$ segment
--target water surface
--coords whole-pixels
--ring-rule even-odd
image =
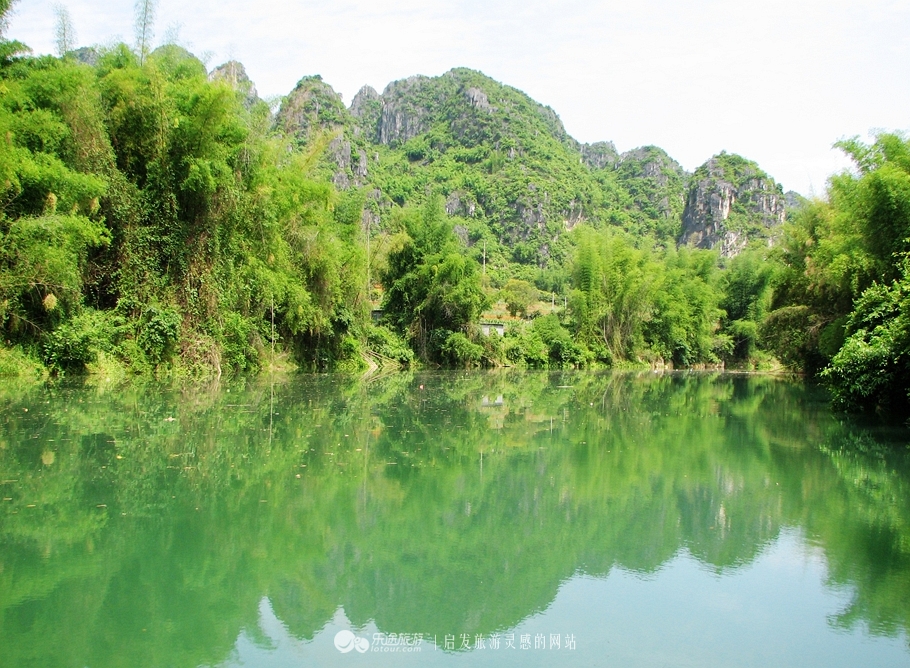
[[[906,431],[857,424],[830,414],[823,396],[797,382],[741,374],[479,373],[403,374],[368,380],[333,375],[178,388],[140,385],[72,384],[0,392],[0,666],[844,666],[910,666],[910,478]]]

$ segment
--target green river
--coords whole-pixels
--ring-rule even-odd
[[[205,385],[116,384],[92,378],[21,389],[7,379],[0,386],[0,664],[4,667],[391,666],[768,666],[910,666],[910,454],[908,432],[831,414],[823,393],[800,382],[766,376],[706,373],[504,372],[405,373],[365,379],[341,375],[296,376]]]

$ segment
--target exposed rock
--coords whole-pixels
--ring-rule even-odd
[[[620,156],[617,166],[619,180],[629,191],[638,209],[650,219],[674,219],[678,221],[685,204],[687,175],[680,164],[673,159],[661,148],[654,146],[644,146],[625,152]],[[678,234],[678,227],[673,234]]]
[[[539,104],[537,104],[537,112],[544,120],[549,130],[553,136],[561,142],[571,146],[574,149],[578,150],[580,146],[577,141],[569,136],[559,116],[551,107]]]
[[[355,95],[349,108],[349,112],[355,120],[354,133],[358,135],[363,134],[369,141],[374,142],[378,141],[378,128],[382,113],[383,102],[378,92],[366,84]]]
[[[333,171],[332,182],[340,190],[362,186],[366,181],[367,167],[366,150],[355,146],[350,130],[353,125],[351,115],[342,103],[341,96],[317,75],[302,78],[291,93],[284,99],[276,117],[277,128],[294,138],[299,144],[305,144],[323,132],[335,133],[324,155],[332,164]]]
[[[333,176],[333,182],[336,187],[343,190],[351,187],[351,180],[348,175],[351,169],[352,157],[350,142],[346,141],[341,134],[329,143],[328,152],[337,166],[337,170]]]
[[[291,93],[284,99],[276,116],[277,127],[297,139],[300,143],[304,143],[320,130],[334,130],[342,128],[349,121],[350,117],[338,94],[327,84],[323,82],[320,75],[303,77]]]
[[[461,241],[462,245],[467,246],[469,245],[469,230],[462,225],[455,225],[453,228],[453,232],[457,238]]]
[[[806,197],[792,190],[785,192],[784,197],[785,205],[788,213],[803,208],[809,201]]]
[[[490,103],[487,92],[478,86],[477,78],[476,73],[461,69],[448,72],[442,77],[444,89],[445,84],[451,86],[452,92],[448,95],[447,104],[440,108],[449,124],[452,134],[465,146],[479,146],[492,140],[497,133],[492,127],[501,127],[502,118],[494,118],[497,108]]]
[[[621,165],[630,166],[628,171],[638,177],[645,178],[655,178],[660,185],[666,185],[672,174],[682,175],[685,170],[662,149],[655,146],[644,146],[623,153],[620,159]]]
[[[543,227],[546,219],[543,202],[538,201],[536,202],[532,201],[528,198],[523,197],[514,203],[514,208],[519,218],[524,224],[526,228],[537,227]]]
[[[489,102],[487,95],[481,90],[475,87],[470,87],[465,90],[465,95],[472,107],[483,111],[492,112],[496,110]]]
[[[355,176],[364,179],[368,176],[368,163],[367,152],[363,149],[359,149],[357,153],[357,160],[352,166],[352,170]]]
[[[381,219],[380,215],[369,208],[365,207],[362,212],[361,221],[362,230],[368,230],[381,229]]]
[[[574,227],[585,220],[584,209],[580,202],[576,199],[572,199],[569,204],[569,208],[563,212],[563,223],[567,229],[571,230]]]
[[[364,209],[364,225],[377,230],[385,211],[395,204],[419,203],[424,194],[438,189],[447,194],[444,207],[449,216],[472,218],[484,225],[505,245],[513,248],[516,262],[545,264],[559,235],[583,221],[616,222],[633,234],[649,235],[664,242],[674,239],[704,248],[718,247],[724,255],[733,255],[755,237],[771,238],[785,206],[781,189],[755,165],[737,156],[717,155],[693,177],[659,147],[645,146],[620,155],[611,141],[581,144],[568,135],[557,113],[520,92],[471,69],[457,68],[437,77],[415,76],[390,83],[381,94],[369,86],[362,87],[346,110],[336,93],[318,77],[305,77],[285,100],[277,116],[277,126],[304,144],[320,131],[339,132],[322,156],[321,170],[328,162],[338,189],[383,185],[389,192],[377,193]]]
[[[72,57],[79,62],[94,67],[96,66],[100,58],[100,54],[95,47],[81,47],[71,51],[67,55]]]
[[[213,81],[223,80],[230,84],[233,88],[243,95],[244,105],[248,108],[252,107],[259,99],[257,91],[253,83],[249,78],[242,63],[232,60],[214,68],[208,75],[209,79]]]
[[[332,180],[336,187],[343,190],[353,187],[359,187],[365,184],[368,176],[368,160],[366,151],[361,148],[354,149],[351,142],[346,139],[344,135],[340,134],[329,143],[326,153],[336,167]]]
[[[615,166],[619,159],[619,155],[613,142],[606,141],[602,141],[591,144],[584,144],[580,145],[581,159],[583,163],[594,169],[602,169]]]
[[[351,164],[351,146],[350,142],[344,140],[343,136],[337,136],[329,145],[328,150],[338,165],[344,168],[349,168]]]
[[[383,207],[383,199],[382,192],[378,189],[373,189],[368,193],[366,204],[363,209],[362,218],[362,229],[366,232],[374,230],[378,230],[382,228],[382,219],[380,213]]]
[[[448,215],[454,216],[471,217],[475,215],[477,204],[472,195],[460,190],[450,192],[445,203],[445,209]]]
[[[381,104],[380,95],[375,89],[368,85],[364,85],[354,97],[350,106],[351,115],[356,118],[361,119],[368,115],[374,109],[377,103]]]
[[[751,239],[762,238],[772,242],[775,231],[784,221],[786,213],[785,199],[781,187],[754,163],[736,155],[722,153],[698,168],[692,178],[683,215],[683,228],[680,244],[710,249],[719,248],[722,257],[733,257],[742,251]]]
[[[430,110],[426,104],[422,104],[422,99],[432,86],[432,80],[426,76],[416,75],[403,80],[390,83],[382,93],[382,108],[378,126],[376,139],[379,143],[388,145],[403,143],[427,130]]]

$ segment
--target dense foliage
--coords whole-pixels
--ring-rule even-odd
[[[555,113],[514,89],[467,69],[391,83],[382,96],[365,87],[348,109],[320,76],[304,77],[273,114],[236,62],[208,71],[199,60],[175,44],[73,50],[69,36],[57,57],[28,55],[27,46],[3,39],[0,54],[0,285],[0,373],[72,372],[246,373],[269,365],[352,369],[371,364],[511,365],[545,367],[608,365],[773,367],[776,363],[825,378],[842,408],[902,411],[908,404],[907,259],[910,218],[910,151],[906,137],[882,133],[871,146],[852,139],[838,144],[855,160],[857,171],[832,177],[827,197],[795,208],[781,237],[782,189],[751,161],[722,152],[689,175],[659,147],[643,147],[620,155],[609,142],[581,146],[567,134]],[[736,238],[736,256],[679,245],[681,230],[702,214]],[[730,200],[724,221],[711,208],[717,198]]]
[[[94,68],[70,58],[17,58],[3,66],[0,129],[7,138],[0,150],[3,207],[0,222],[0,322],[7,345],[38,357],[53,370],[79,369],[102,358],[137,371],[177,367],[237,371],[256,370],[276,344],[304,366],[319,367],[344,358],[345,340],[365,336],[367,314],[365,261],[359,224],[361,203],[356,193],[340,195],[330,184],[311,176],[318,153],[327,140],[319,138],[303,150],[288,150],[286,141],[272,133],[269,108],[262,102],[248,107],[239,93],[223,81],[209,81],[204,65],[180,47],[164,45],[141,62],[136,54],[121,44],[101,54]]]
[[[440,202],[431,199],[420,210],[402,209],[399,222],[402,228],[389,255],[383,281],[387,287],[384,303],[386,318],[405,334],[423,359],[443,359],[456,364],[470,364],[480,362],[480,347],[467,339],[486,302],[476,263],[459,252],[458,244]]]
[[[855,161],[856,172],[846,172],[831,179],[826,200],[813,202],[793,220],[780,251],[781,273],[775,285],[772,308],[763,323],[764,337],[771,349],[785,362],[812,373],[820,372],[833,390],[836,404],[851,410],[879,410],[905,416],[910,408],[910,329],[908,254],[910,250],[910,140],[900,135],[883,133],[869,146],[854,138],[837,144]]]

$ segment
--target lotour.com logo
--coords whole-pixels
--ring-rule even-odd
[[[364,653],[368,651],[370,647],[369,641],[365,638],[359,637],[349,630],[342,630],[337,633],[334,638],[334,643],[337,650],[342,653],[347,653],[355,649],[360,653]]]

